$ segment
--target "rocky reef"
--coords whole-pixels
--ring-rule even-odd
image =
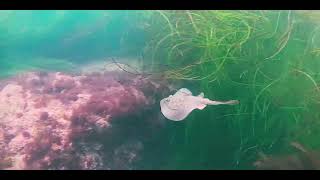
[[[164,119],[159,118],[159,112],[157,95],[166,92],[167,88],[148,79],[119,72],[92,73],[84,75],[73,75],[56,72],[29,72],[0,82],[0,169],[136,169],[138,164],[144,160],[143,153],[146,149],[147,144],[154,146],[165,123]]]
[[[255,168],[258,170],[320,170],[320,151],[318,150],[311,150],[307,149],[299,143],[297,142],[293,142],[292,141],[291,146],[295,148],[298,152],[289,154],[279,155],[266,155],[261,152],[259,154],[260,158],[255,162],[254,163]]]

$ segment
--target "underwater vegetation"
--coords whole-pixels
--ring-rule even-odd
[[[164,64],[171,68],[163,72],[164,76],[174,82],[183,81],[185,86],[198,93],[203,92],[211,99],[238,99],[241,103],[233,108],[218,107],[207,109],[192,115],[185,121],[177,125],[171,126],[174,132],[171,140],[175,155],[172,162],[168,164],[167,168],[180,169],[240,169],[254,168],[253,163],[258,157],[258,152],[262,152],[274,154],[289,153],[288,144],[293,141],[297,141],[309,147],[315,148],[319,147],[319,114],[319,57],[317,51],[319,44],[318,28],[319,24],[311,19],[317,18],[317,14],[298,11],[193,11],[156,11],[150,19],[150,25],[147,31],[150,38],[145,49],[146,63],[154,64],[153,69],[157,69],[159,64]]]

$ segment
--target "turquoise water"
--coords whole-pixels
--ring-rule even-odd
[[[57,11],[39,10],[37,11],[1,11],[1,35],[2,43],[1,54],[4,58],[1,61],[8,61],[4,59],[20,59],[21,63],[25,63],[23,59],[37,57],[42,58],[68,60],[77,63],[85,61],[96,60],[112,56],[138,56],[144,43],[144,35],[141,28],[136,28],[137,21],[140,17],[133,12],[125,11],[82,11],[78,10],[70,11]]]

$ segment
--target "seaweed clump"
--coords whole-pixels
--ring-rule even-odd
[[[193,91],[204,92],[210,99],[222,99],[237,98],[242,103],[232,108],[225,108],[217,107],[191,115],[181,126],[173,127],[173,138],[172,143],[176,152],[171,165],[172,169],[192,169],[196,167],[200,169],[241,169],[252,168],[251,166],[259,150],[270,153],[285,152],[288,148],[284,145],[292,141],[298,141],[314,147],[319,147],[319,122],[319,69],[320,65],[318,59],[319,39],[318,32],[319,24],[313,21],[307,21],[302,11],[197,11],[155,11],[150,18],[148,32],[150,36],[145,52],[146,62],[151,64],[156,71],[162,64],[168,68],[162,71],[165,78],[175,82],[179,81]],[[309,17],[318,18],[317,13],[309,13]],[[224,143],[218,142],[224,138]],[[206,138],[210,136],[210,142]]]

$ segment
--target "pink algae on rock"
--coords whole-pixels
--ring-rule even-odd
[[[150,111],[150,107],[155,105],[153,94],[165,90],[160,86],[155,86],[150,80],[144,80],[121,73],[95,73],[84,75],[71,75],[58,72],[34,72],[22,74],[0,83],[0,97],[0,159],[10,159],[9,165],[1,169],[114,169],[132,169],[132,162],[139,159],[139,153],[143,148],[143,141],[135,136],[137,132],[146,133],[153,133],[147,128],[154,130],[153,126],[154,122],[147,118],[141,118],[142,113],[149,112],[150,116],[157,117],[157,111]],[[119,157],[119,147],[128,157]],[[133,151],[125,147],[133,147],[132,142],[139,144]],[[131,126],[132,122],[136,122],[136,126]],[[130,128],[125,125],[128,121]]]

